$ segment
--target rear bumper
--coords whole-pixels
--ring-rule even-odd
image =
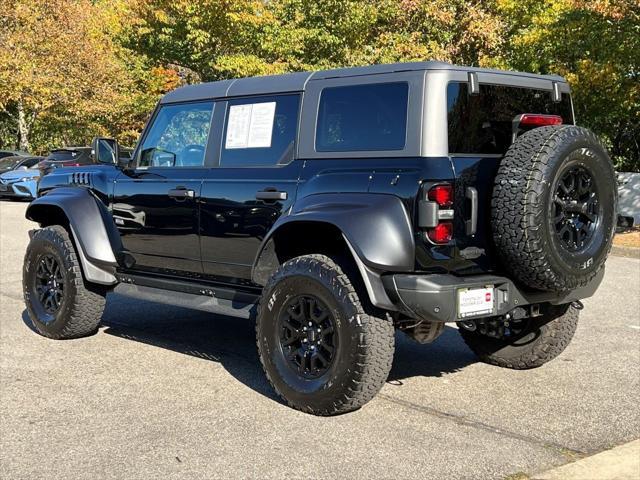
[[[457,306],[458,289],[491,287],[495,287],[492,313],[471,317],[476,318],[504,315],[518,307],[545,303],[562,304],[590,297],[595,293],[604,276],[603,268],[596,277],[587,285],[578,289],[562,293],[531,291],[522,288],[506,277],[483,275],[462,277],[446,274],[421,275],[417,274],[401,274],[389,275],[382,278],[385,289],[392,302],[404,313],[414,318],[438,322],[454,322],[470,319],[458,317]]]

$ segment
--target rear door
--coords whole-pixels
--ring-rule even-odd
[[[130,255],[130,261],[134,269],[187,275],[202,272],[200,253],[198,203],[206,170],[207,146],[214,106],[212,101],[162,105],[156,113],[137,152],[135,168],[126,171],[116,179],[112,209],[114,220],[120,232],[123,245]]]
[[[574,124],[570,95],[563,92],[560,102],[553,102],[551,90],[547,90],[492,84],[479,84],[479,94],[469,95],[468,82],[449,82],[447,89],[448,127],[448,146],[455,173],[455,210],[454,237],[461,255],[469,257],[482,271],[494,267],[495,259],[491,250],[491,197],[496,173],[500,162],[513,140],[513,121],[516,116],[526,113],[560,115],[565,124]],[[476,232],[469,228],[473,196],[478,200]]]
[[[295,145],[300,105],[300,94],[282,94],[231,99],[220,103],[220,115],[216,114],[216,118],[223,126],[218,143],[219,149],[219,165],[209,170],[202,186],[200,213],[201,223],[201,246],[204,273],[222,279],[250,279],[252,264],[263,240],[277,219],[290,208],[295,198],[302,162],[294,161]]]

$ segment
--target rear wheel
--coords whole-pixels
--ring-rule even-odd
[[[30,242],[25,255],[23,271],[23,288],[26,307],[31,320],[35,328],[41,335],[55,339],[75,338],[90,335],[97,330],[105,305],[105,292],[102,287],[89,284],[84,281],[74,246],[66,230],[60,225],[43,228],[36,232]]]
[[[315,415],[333,415],[357,409],[373,398],[384,384],[390,371],[394,349],[394,328],[389,320],[367,314],[351,281],[338,264],[324,255],[307,255],[287,261],[277,270],[265,287],[257,318],[257,343],[261,361],[268,379],[278,394],[292,407]]]
[[[511,369],[527,369],[539,367],[555,358],[563,352],[572,339],[577,327],[579,312],[576,308],[568,304],[560,306],[550,306],[542,316],[513,321],[505,328],[504,323],[488,319],[484,324],[471,323],[473,330],[467,328],[461,324],[459,330],[463,339],[468,346],[483,362]]]

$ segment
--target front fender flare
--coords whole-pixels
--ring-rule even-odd
[[[80,187],[64,187],[54,189],[30,203],[25,214],[26,218],[42,225],[51,224],[53,209],[61,210],[69,224],[70,230],[76,245],[85,276],[89,281],[104,284],[113,284],[117,282],[114,275],[117,265],[116,254],[123,249],[119,235],[103,203],[92,194],[90,190]]]

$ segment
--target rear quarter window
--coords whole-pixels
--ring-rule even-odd
[[[553,102],[550,91],[499,85],[481,84],[479,95],[469,95],[467,83],[453,82],[448,85],[447,92],[448,118],[448,134],[449,152],[453,154],[504,154],[511,144],[514,117],[523,113],[531,113],[561,115],[564,124],[573,124],[573,118],[570,95],[563,92],[561,102]]]
[[[371,84],[337,87],[328,87],[322,90],[320,99],[316,131],[316,151],[321,152],[384,151],[401,150],[405,148],[406,138],[408,99],[409,88],[407,82],[396,82],[392,83]]]

